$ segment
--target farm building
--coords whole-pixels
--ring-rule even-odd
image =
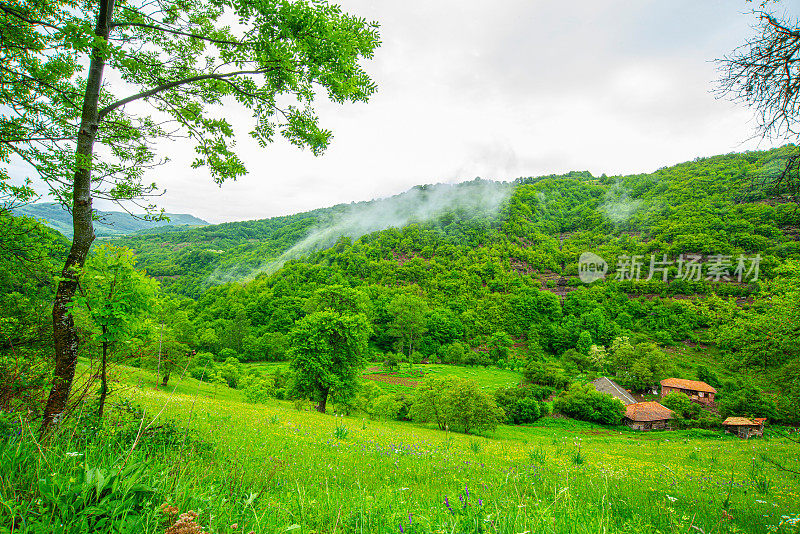
[[[646,430],[669,429],[669,422],[673,417],[673,412],[659,403],[654,401],[649,401],[630,404],[626,406],[626,413],[624,417],[624,423],[633,429],[648,431]]]
[[[755,436],[763,436],[764,424],[766,420],[765,418],[760,418],[750,419],[742,417],[728,417],[722,424],[725,429],[725,432],[734,434],[741,438],[746,439]]]
[[[597,391],[608,394],[618,399],[626,405],[634,404],[636,401],[629,392],[607,377],[601,377],[591,382]]]
[[[714,403],[714,397],[717,392],[713,387],[704,382],[674,378],[668,378],[661,381],[661,397],[673,392],[679,392],[688,395],[692,401],[707,405]]]

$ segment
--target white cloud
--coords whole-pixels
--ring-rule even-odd
[[[160,202],[170,212],[189,212],[215,222],[266,217],[396,194],[416,184],[470,180],[476,176],[507,180],[515,177],[586,169],[596,173],[644,172],[697,157],[758,147],[752,136],[751,112],[711,94],[717,73],[712,60],[729,52],[751,32],[747,2],[679,0],[667,2],[628,0],[555,2],[519,0],[494,1],[416,0],[397,2],[371,0],[339,0],[346,11],[380,22],[383,43],[369,67],[380,89],[370,103],[340,106],[321,102],[318,108],[324,125],[334,130],[335,138],[328,152],[318,159],[279,140],[263,151],[245,135],[250,126],[246,111],[226,111],[243,135],[238,145],[250,173],[218,189],[203,171],[190,169],[192,149],[179,143],[162,147],[173,161],[149,175],[168,190]]]

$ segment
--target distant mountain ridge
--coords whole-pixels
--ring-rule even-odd
[[[114,237],[134,234],[138,232],[167,227],[179,227],[183,229],[200,226],[207,226],[209,222],[189,214],[181,214],[165,213],[169,221],[151,221],[140,219],[124,212],[95,210],[100,219],[95,221],[95,234],[99,237]],[[69,238],[73,232],[71,215],[57,203],[36,203],[22,206],[13,210],[15,215],[35,218]]]

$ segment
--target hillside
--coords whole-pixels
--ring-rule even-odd
[[[457,185],[422,186],[388,199],[323,209],[292,216],[128,237],[116,242],[131,246],[145,270],[182,301],[182,331],[193,331],[185,340],[193,349],[246,361],[286,360],[292,328],[313,311],[319,296],[355,290],[372,327],[369,345],[374,361],[385,357],[519,369],[538,359],[544,362],[536,380],[558,386],[565,379],[589,379],[603,372],[614,374],[627,388],[644,389],[670,374],[701,380],[709,370],[717,383],[747,378],[765,388],[789,388],[783,369],[800,356],[798,323],[794,320],[800,257],[800,217],[795,203],[779,190],[753,195],[748,189],[751,179],[776,165],[792,148],[702,158],[646,174],[596,177],[587,172],[519,179],[510,184],[477,180]],[[589,284],[579,278],[579,257],[586,251],[606,259],[605,279]],[[418,309],[421,334],[408,343],[398,332],[399,305]],[[621,342],[631,344],[626,356],[611,357]],[[774,330],[772,336],[751,336],[754,331]],[[795,419],[789,400],[783,417]]]
[[[133,234],[140,231],[145,231],[159,228],[172,227],[179,228],[183,227],[206,226],[208,222],[189,214],[180,214],[164,213],[168,220],[155,221],[142,219],[124,212],[96,210],[95,233],[99,238]],[[58,203],[35,203],[21,206],[13,210],[15,215],[35,218],[69,238],[71,238],[73,232],[71,215]]]

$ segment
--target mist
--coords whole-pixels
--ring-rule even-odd
[[[275,259],[267,262],[253,272],[251,276],[264,272],[271,273],[277,270],[287,261],[334,245],[340,238],[345,237],[355,240],[364,235],[389,228],[401,228],[410,224],[430,222],[449,212],[460,212],[470,216],[496,216],[504,202],[511,196],[514,187],[512,183],[477,179],[459,184],[440,184],[415,187],[404,193],[387,198],[335,207],[324,221],[310,231],[306,237]]]
[[[626,190],[618,183],[607,191],[604,202],[597,208],[608,217],[613,222],[618,225],[627,222],[631,217],[639,208],[641,204],[641,200],[631,198]]]

